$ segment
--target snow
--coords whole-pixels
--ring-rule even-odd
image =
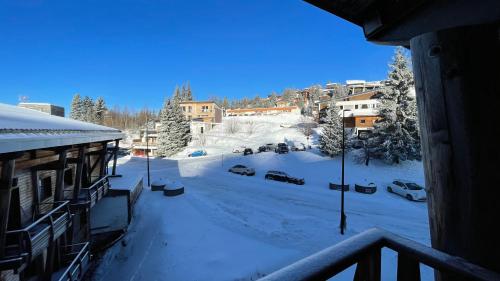
[[[328,190],[328,182],[340,181],[341,159],[322,156],[317,149],[280,155],[270,152],[244,156],[230,153],[236,143],[258,145],[290,139],[305,142],[296,128],[280,128],[279,124],[286,121],[296,125],[299,120],[289,116],[274,119],[267,116],[250,118],[257,121],[261,130],[252,137],[241,132],[228,138],[215,138],[224,131],[212,131],[213,137],[205,147],[210,155],[191,159],[180,155],[170,159],[151,159],[151,180],[162,178],[182,182],[186,188],[185,195],[178,197],[167,197],[145,188],[135,207],[135,213],[124,242],[116,244],[107,252],[93,276],[94,280],[254,280],[370,228],[379,227],[424,244],[430,245],[429,229],[426,203],[409,201],[386,191],[384,187],[395,178],[403,178],[423,185],[423,168],[421,162],[404,162],[399,165],[388,165],[372,159],[370,166],[356,164],[349,156],[346,160],[346,183],[373,182],[378,186],[378,191],[372,196],[351,191],[345,193],[345,204],[347,219],[346,235],[339,235],[339,222],[340,192]],[[264,173],[269,170],[280,170],[296,177],[305,178],[306,184],[302,186],[264,180]],[[382,280],[395,280],[397,259],[396,252],[385,249],[382,255]],[[142,158],[126,157],[119,159],[118,170],[120,174],[145,172],[146,160]],[[236,163],[255,168],[256,176],[239,176],[226,171]],[[352,267],[332,280],[351,280],[355,269]],[[422,265],[422,280],[433,280],[433,271]]]
[[[56,116],[49,115],[45,113],[33,110],[0,103],[0,153],[19,151],[76,144],[102,141],[109,140],[120,139],[124,136],[119,130],[107,127]]]

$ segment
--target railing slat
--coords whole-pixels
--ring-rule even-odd
[[[397,279],[399,281],[419,281],[421,280],[420,273],[420,265],[418,261],[412,258],[411,258],[403,253],[399,253],[398,256]]]
[[[381,248],[375,248],[366,255],[365,257],[361,258],[357,265],[353,281],[381,281]]]

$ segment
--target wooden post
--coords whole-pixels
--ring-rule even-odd
[[[73,201],[77,201],[82,185],[83,168],[85,159],[85,148],[84,146],[80,146],[78,150],[78,157],[75,176],[75,181],[73,193]]]
[[[113,160],[112,175],[116,175],[117,156],[118,155],[119,145],[119,140],[115,140],[115,144],[114,151]]]
[[[7,230],[11,197],[11,193],[13,182],[15,167],[15,160],[9,159],[11,160],[4,160],[2,166],[1,174],[0,179],[0,257],[3,257],[5,253],[5,234]]]
[[[99,159],[100,162],[99,179],[103,177],[106,173],[106,162],[107,146],[107,142],[103,142],[102,144],[102,148]]]
[[[67,152],[64,148],[63,150],[59,151],[58,169],[56,171],[56,179],[55,194],[54,199],[55,197],[55,201],[60,201],[64,200],[64,177],[66,165]]]
[[[496,124],[498,119],[497,108],[500,103],[500,58],[499,25],[484,25],[461,27],[424,34],[411,39],[411,45],[421,132],[422,147],[424,163],[432,246],[447,253],[460,256],[472,262],[500,273],[500,231],[497,225],[500,212],[500,182],[498,137],[500,133],[500,127]],[[436,272],[437,280],[463,280]]]

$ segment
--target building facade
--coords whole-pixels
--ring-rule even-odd
[[[52,116],[36,111],[8,105],[0,104],[0,215],[0,280],[7,281],[36,280],[81,280],[90,264],[91,252],[90,244],[93,233],[93,220],[90,214],[98,217],[103,214],[96,210],[110,189],[108,174],[108,162],[113,159],[112,175],[116,173],[116,161],[119,142],[123,135],[119,130],[60,117]],[[127,204],[123,210],[117,210],[127,214]]]
[[[215,102],[211,101],[184,101],[180,103],[183,113],[187,120],[195,120],[207,123],[222,123],[222,110]]]
[[[62,117],[66,116],[65,115],[65,111],[63,107],[54,105],[47,103],[19,103],[18,106],[24,108],[31,109],[46,113],[52,115]]]
[[[230,116],[248,116],[269,115],[275,115],[285,113],[296,114],[300,114],[300,110],[299,107],[295,106],[289,106],[287,107],[282,107],[260,108],[250,108],[228,109],[227,111],[227,115]]]
[[[358,135],[370,132],[374,129],[374,123],[380,119],[377,108],[379,107],[380,102],[378,99],[380,92],[375,90],[365,92],[338,98],[336,101],[336,105],[339,109],[339,115],[341,115],[344,110],[344,120],[346,128],[351,129],[353,134]]]

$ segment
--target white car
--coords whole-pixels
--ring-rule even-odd
[[[227,171],[234,173],[244,175],[251,176],[255,175],[255,170],[252,168],[247,167],[243,165],[236,165],[232,167]]]
[[[387,186],[387,190],[388,192],[397,194],[406,198],[411,201],[426,201],[426,193],[425,189],[421,186],[413,182],[405,180],[397,179]]]
[[[233,148],[232,152],[235,153],[243,153],[246,147],[242,146],[238,146],[234,148]]]

